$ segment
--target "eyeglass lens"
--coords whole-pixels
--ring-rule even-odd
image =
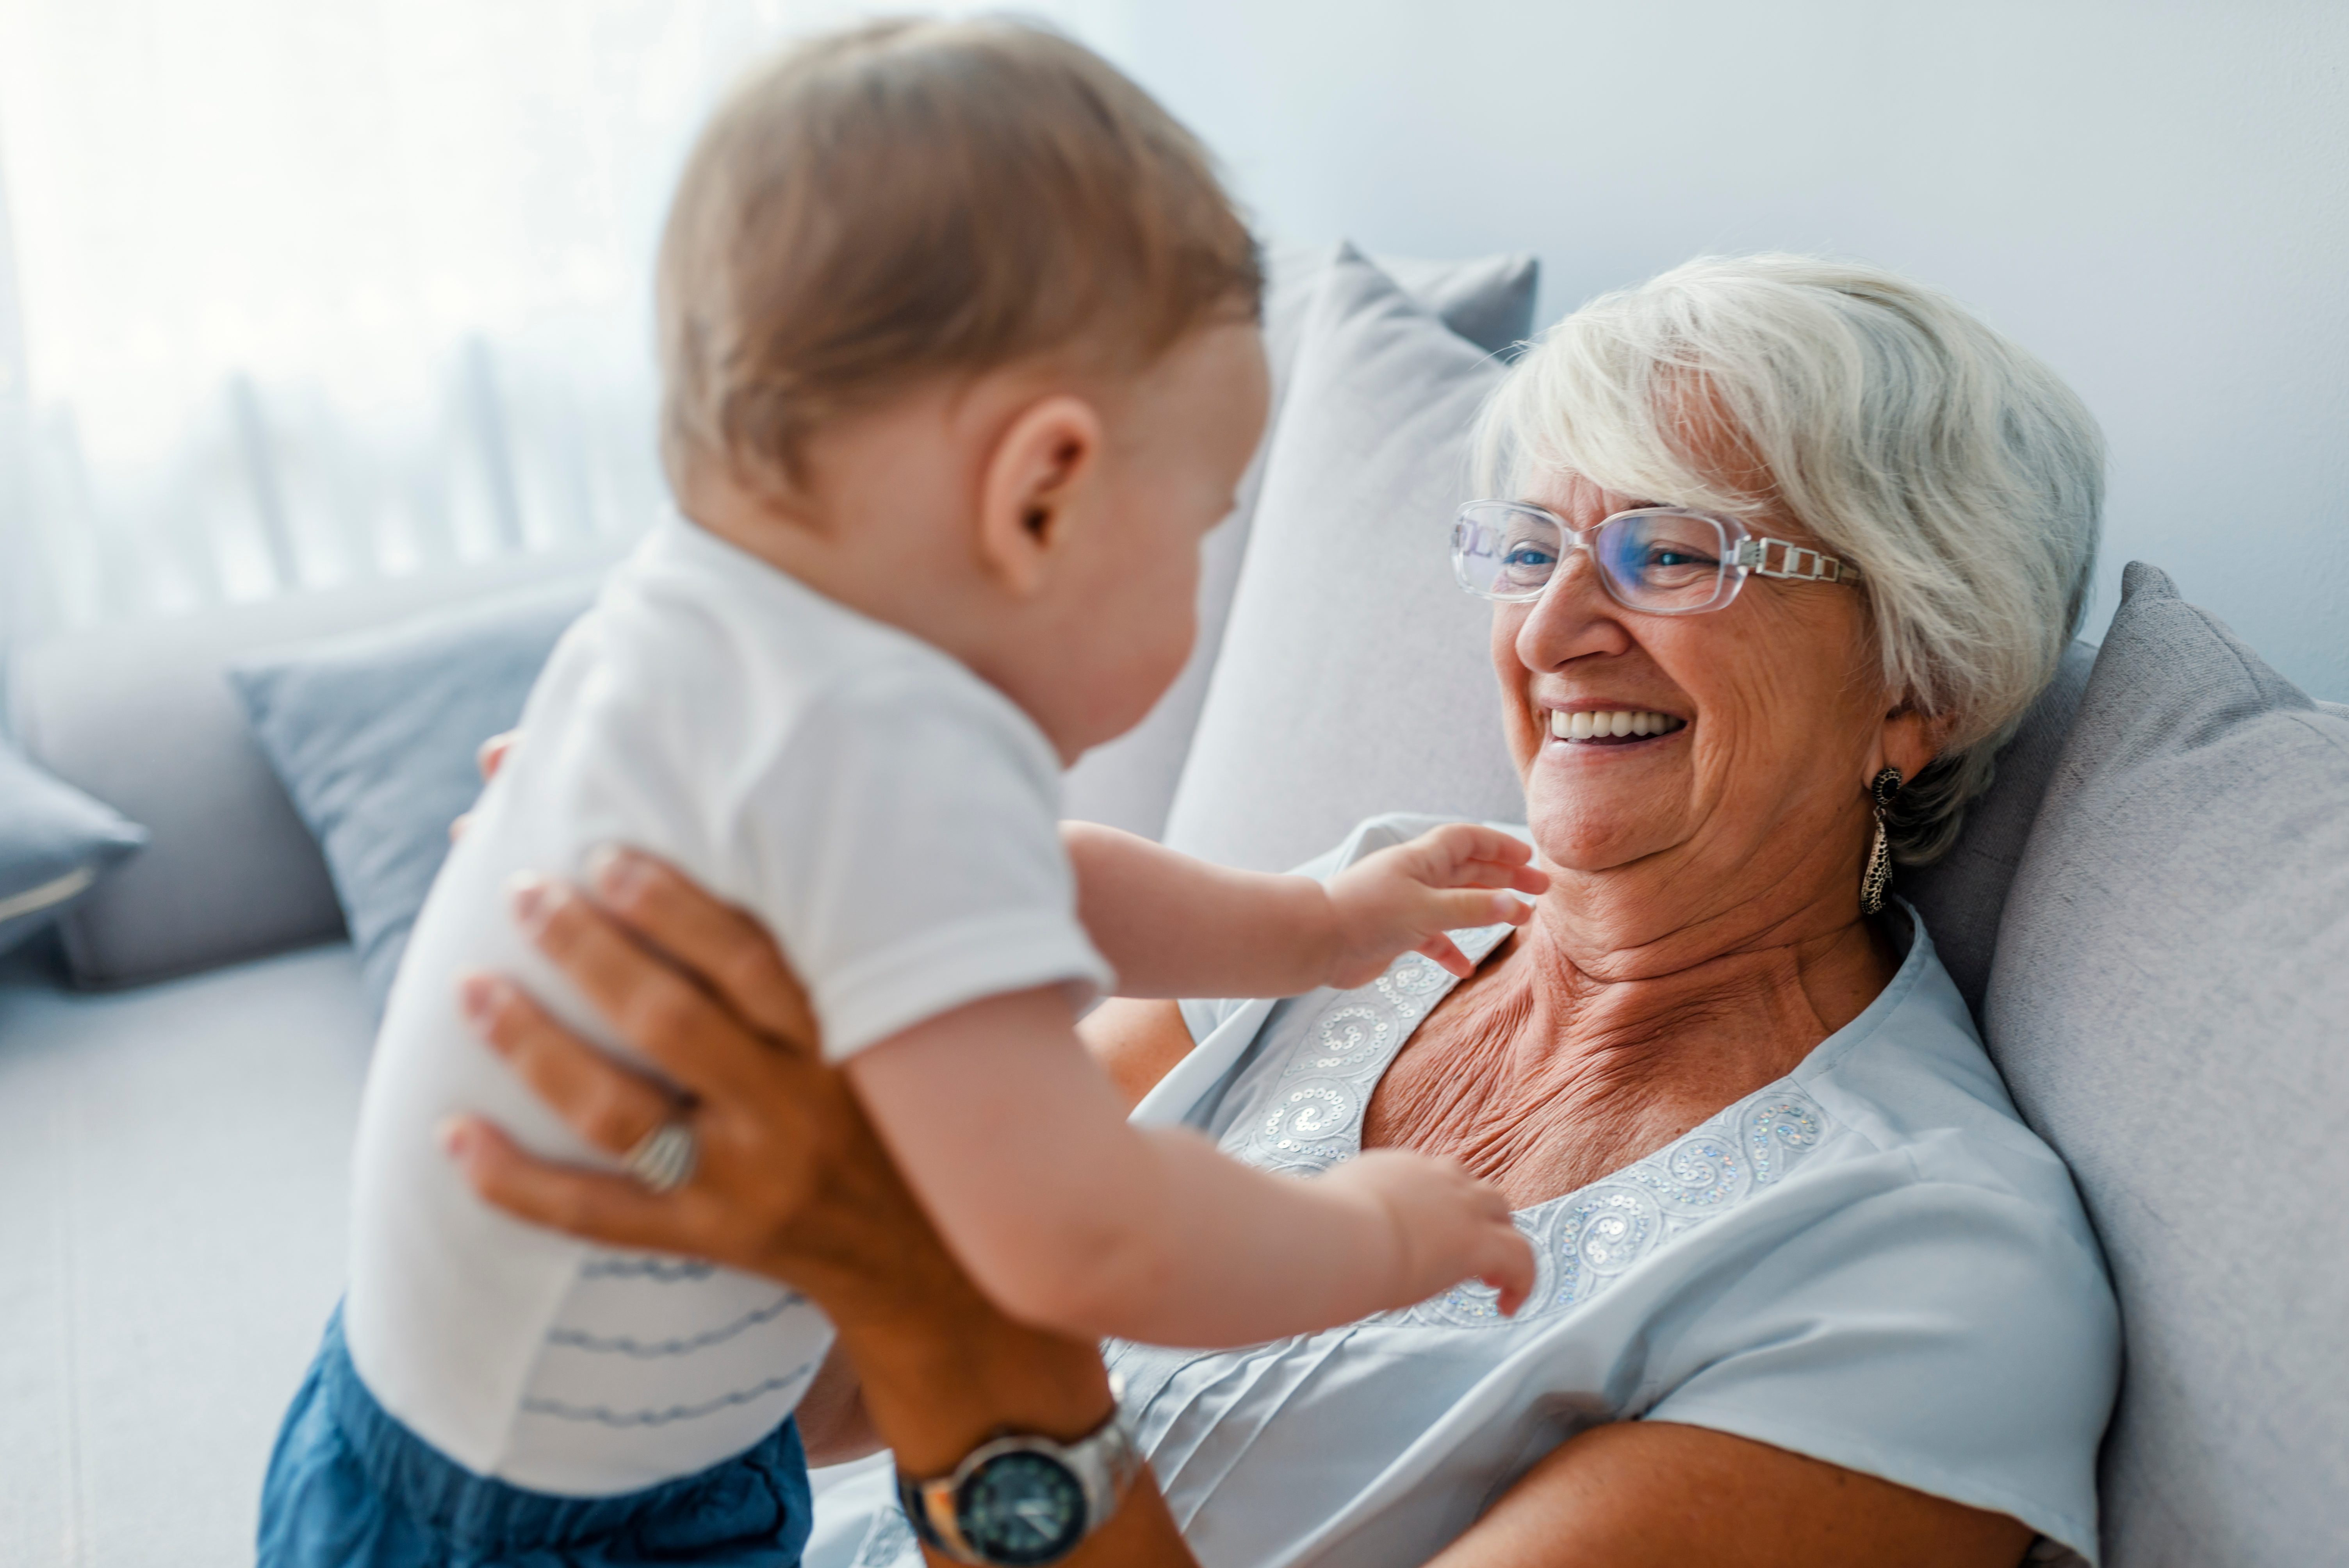
[[[1591,553],[1612,596],[1630,607],[1667,612],[1707,608],[1720,596],[1729,543],[1720,525],[1708,518],[1679,511],[1654,511],[1621,514],[1604,522],[1588,540]],[[1462,586],[1483,595],[1511,598],[1537,594],[1557,571],[1568,546],[1559,526],[1539,513],[1511,506],[1493,505],[1464,508],[1455,525],[1453,544],[1454,563]]]

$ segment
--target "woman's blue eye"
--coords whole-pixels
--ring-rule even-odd
[[[1504,564],[1514,567],[1537,566],[1550,563],[1555,558],[1549,552],[1534,548],[1522,546],[1510,551],[1504,558]]]
[[[1651,562],[1652,565],[1661,567],[1708,565],[1714,564],[1710,560],[1686,552],[1665,550],[1655,552]]]

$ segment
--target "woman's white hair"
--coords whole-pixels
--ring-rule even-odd
[[[2054,674],[2084,610],[2099,531],[2104,476],[2103,436],[2084,404],[2050,369],[1942,294],[1870,264],[1788,254],[1699,258],[1637,287],[1598,296],[1543,335],[1518,361],[1485,410],[1478,445],[1485,482],[1522,497],[1544,480],[1573,473],[1618,494],[1750,518],[1773,510],[1791,514],[1835,554],[1862,568],[1888,686],[1924,711],[1953,721],[1942,754],[1903,789],[1891,813],[1895,855],[1914,864],[1940,856],[1956,837],[1965,805],[1990,786],[1994,757]]]

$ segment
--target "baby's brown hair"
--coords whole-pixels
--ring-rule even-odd
[[[823,425],[938,375],[975,375],[1053,355],[1108,374],[1143,370],[1191,331],[1218,318],[1254,319],[1263,289],[1258,250],[1199,143],[1143,90],[1083,46],[1040,27],[1006,21],[874,24],[807,41],[756,72],[721,106],[689,157],[669,214],[658,263],[657,333],[664,383],[661,449],[681,500],[699,462],[719,459],[737,480],[764,491],[798,486],[807,438]]]

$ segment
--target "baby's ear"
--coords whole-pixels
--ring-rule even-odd
[[[982,564],[1022,598],[1040,590],[1100,469],[1104,433],[1101,418],[1090,403],[1071,395],[1053,395],[1026,407],[1015,417],[994,445],[982,477],[978,545]]]

